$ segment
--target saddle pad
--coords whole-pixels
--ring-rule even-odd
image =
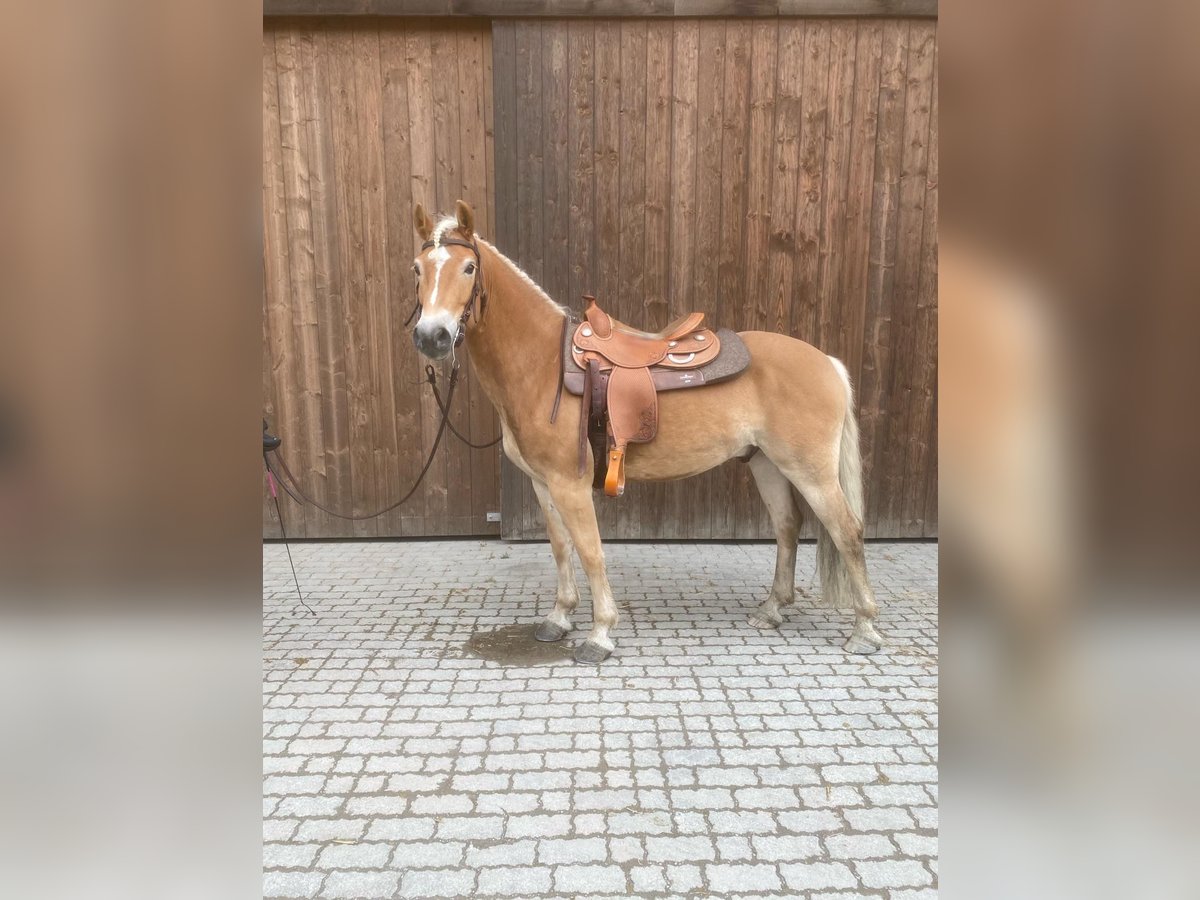
[[[657,391],[665,391],[713,384],[733,378],[741,374],[751,363],[749,352],[739,335],[728,329],[721,329],[716,332],[720,342],[720,352],[716,359],[699,368],[679,370],[659,366],[651,367],[650,373]],[[572,329],[568,329],[568,338],[563,347],[564,388],[570,393],[577,396],[583,395],[584,372],[573,360],[571,334]]]

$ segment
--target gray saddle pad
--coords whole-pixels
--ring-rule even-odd
[[[738,334],[728,329],[720,329],[716,332],[720,342],[720,352],[715,359],[703,367],[683,370],[657,366],[649,368],[657,391],[663,391],[714,384],[733,378],[742,373],[750,364],[750,353]],[[584,383],[584,371],[574,362],[570,337],[572,329],[568,329],[568,336],[563,348],[564,388],[573,395],[582,395]]]

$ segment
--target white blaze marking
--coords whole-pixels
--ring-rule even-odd
[[[434,283],[430,296],[430,307],[435,306],[437,302],[437,295],[440,276],[441,271],[444,265],[450,258],[450,252],[444,247],[438,246],[431,251],[431,257],[435,263]]]

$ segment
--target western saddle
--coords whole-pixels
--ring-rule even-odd
[[[703,327],[705,314],[697,312],[681,317],[657,333],[641,332],[612,318],[599,307],[593,295],[585,295],[585,317],[572,332],[565,323],[560,389],[582,397],[579,452],[581,475],[586,467],[586,447],[590,440],[595,464],[593,486],[614,497],[623,494],[625,479],[624,462],[628,444],[650,442],[658,431],[658,392],[702,386],[733,378],[746,369],[751,359],[739,335],[725,328],[715,332]],[[552,421],[558,413],[556,400]]]

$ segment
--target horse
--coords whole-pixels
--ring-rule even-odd
[[[818,521],[817,558],[825,602],[840,609],[853,608],[856,622],[844,646],[847,653],[873,653],[884,643],[873,625],[878,611],[865,564],[861,460],[851,381],[844,364],[807,343],[778,333],[746,332],[739,334],[750,354],[750,367],[734,379],[694,389],[665,392],[658,397],[658,433],[651,442],[630,445],[624,469],[629,480],[671,480],[699,474],[736,457],[746,459],[769,515],[778,546],[774,577],[768,597],[748,619],[761,630],[779,628],[784,609],[794,603],[797,544],[803,515],[796,494],[804,499]],[[571,619],[580,599],[571,556],[577,553],[590,586],[593,606],[592,629],[573,654],[578,663],[599,664],[613,653],[618,612],[609,583],[592,493],[591,448],[586,472],[579,462],[579,397],[562,394],[559,381],[565,322],[570,314],[499,250],[474,232],[474,210],[460,199],[454,216],[434,222],[421,204],[414,206],[414,226],[423,246],[413,262],[418,320],[411,335],[418,352],[433,360],[445,359],[465,340],[473,373],[499,415],[504,455],[531,478],[545,521],[558,576],[555,606],[534,633],[539,641],[561,640],[573,627]],[[561,400],[561,415],[549,415]]]

